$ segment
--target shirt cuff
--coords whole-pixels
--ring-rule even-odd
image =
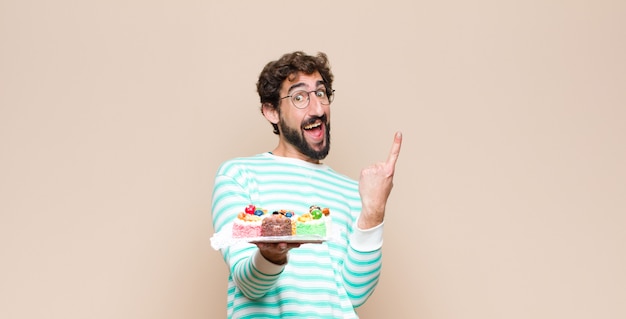
[[[281,273],[284,269],[286,263],[282,265],[278,265],[271,262],[261,255],[260,250],[257,250],[252,260],[253,266],[258,270],[264,274],[269,275],[277,275]],[[288,254],[287,257],[288,259]]]
[[[359,228],[355,222],[353,233],[350,234],[350,244],[355,250],[364,252],[377,250],[381,248],[383,243],[383,222],[375,227],[364,230]]]

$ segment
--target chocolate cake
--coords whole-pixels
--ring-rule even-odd
[[[261,226],[261,236],[292,236],[292,223],[291,219],[281,214],[273,214],[263,218]]]

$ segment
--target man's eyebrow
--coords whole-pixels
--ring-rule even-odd
[[[306,86],[306,84],[301,82],[299,83],[297,83],[289,87],[288,93],[292,92],[292,90],[305,86]],[[324,80],[318,80],[316,84],[316,87],[323,86],[321,85],[325,86],[325,84],[326,84]]]
[[[290,87],[288,91],[289,92],[287,93],[292,92],[292,90],[297,88],[305,86],[305,83],[299,82],[301,83],[297,83],[291,86]]]

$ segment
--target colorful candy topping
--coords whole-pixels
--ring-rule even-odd
[[[246,212],[244,213],[250,214],[254,214],[256,209],[255,205],[251,204],[247,206],[246,206],[244,211]]]
[[[313,204],[310,208],[309,212],[312,218],[312,219],[316,220],[321,219],[323,215],[326,216],[329,214],[324,214],[322,209],[318,206],[314,205]],[[328,208],[324,208],[324,210],[328,211]]]
[[[322,211],[319,209],[314,209],[310,211],[311,217],[315,220],[322,218]]]
[[[312,217],[310,213],[305,213],[297,217],[297,221],[304,223],[312,220]]]
[[[292,211],[283,209],[279,211],[274,211],[273,214],[277,214],[284,215],[286,217],[290,218],[294,216],[296,214]]]
[[[253,222],[260,221],[261,219],[260,217],[253,214],[248,214],[244,212],[240,212],[237,217],[239,219],[244,221]]]
[[[267,210],[260,207],[258,207],[253,204],[249,204],[244,208],[244,212],[241,212],[238,216],[239,219],[246,220],[256,220],[266,214],[267,214]],[[328,216],[330,212],[328,208],[320,208],[320,206],[313,205],[309,207],[309,212],[301,215],[303,221],[316,220],[320,219],[324,216]],[[277,211],[273,211],[272,214],[279,214],[284,216],[288,218],[296,217],[295,211],[291,210],[282,209]]]

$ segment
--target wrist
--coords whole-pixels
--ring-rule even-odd
[[[374,212],[366,210],[363,210],[357,221],[357,224],[360,229],[369,229],[377,226],[384,222],[384,210]]]
[[[373,228],[383,223],[383,219],[382,218],[378,219],[371,219],[359,218],[357,225],[360,229],[365,230]]]
[[[272,275],[276,275],[282,272],[286,264],[281,265],[273,262],[269,260],[262,255],[260,250],[257,250],[253,258],[253,266],[261,272],[265,274]]]

